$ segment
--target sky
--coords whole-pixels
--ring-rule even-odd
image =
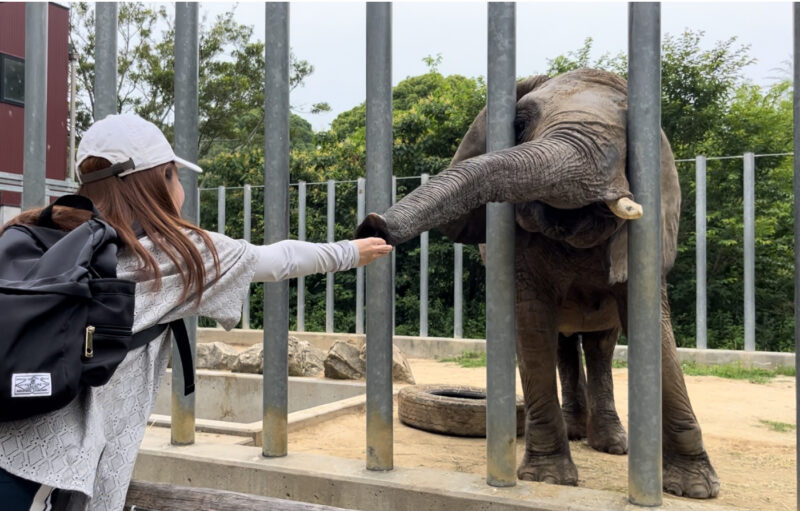
[[[290,101],[295,111],[311,122],[314,130],[325,130],[337,115],[363,102],[366,94],[366,8],[364,2],[292,2],[290,8],[290,44],[295,55],[314,65],[314,73],[292,92]],[[487,7],[485,2],[401,2],[392,5],[392,85],[406,78],[428,72],[423,57],[441,55],[440,73],[485,77],[487,56],[486,41]],[[709,48],[717,41],[736,36],[739,43],[750,46],[750,55],[758,61],[746,69],[744,78],[759,85],[769,85],[781,78],[790,78],[792,51],[792,4],[788,2],[661,2],[661,33],[677,35],[688,29],[705,31],[703,46]],[[627,52],[627,2],[518,2],[516,11],[517,41],[516,71],[519,78],[547,70],[547,59],[581,48],[587,36],[594,39],[592,61],[605,53]],[[201,2],[200,14],[210,21],[217,15],[235,8],[237,22],[255,26],[254,37],[264,41],[264,3]],[[332,112],[314,115],[307,113],[316,102],[328,102]]]

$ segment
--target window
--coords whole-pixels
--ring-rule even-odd
[[[10,55],[0,54],[0,101],[22,106],[24,105],[24,81],[25,71],[24,60]]]

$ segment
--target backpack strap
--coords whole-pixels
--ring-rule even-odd
[[[177,346],[183,371],[184,379],[184,396],[188,395],[194,392],[195,385],[194,376],[194,365],[191,352],[191,347],[190,342],[185,324],[182,318],[168,323],[158,324],[137,333],[133,337],[129,350],[132,350],[147,344],[163,333],[167,328],[171,329]]]

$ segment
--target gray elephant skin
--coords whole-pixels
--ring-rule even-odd
[[[618,454],[627,453],[627,439],[614,405],[611,365],[614,346],[627,321],[627,224],[644,214],[631,193],[626,172],[626,134],[627,88],[625,80],[606,71],[581,69],[554,77],[536,76],[517,83],[516,146],[486,154],[486,109],[476,117],[448,168],[382,214],[371,213],[358,228],[357,236],[381,236],[394,246],[436,227],[456,243],[485,243],[485,203],[494,202],[514,203],[516,220],[516,349],[526,408],[526,453],[516,473],[520,479],[576,486],[578,473],[570,454],[569,439],[586,437],[593,449]],[[662,284],[662,348],[663,482],[666,492],[696,498],[712,498],[719,493],[719,481],[703,445],[702,434],[689,399],[676,353],[665,280]],[[667,273],[675,261],[680,207],[680,190],[673,156],[667,137],[662,133],[661,160],[663,275]],[[556,378],[557,365],[562,383],[563,407],[559,405]],[[586,359],[586,375],[581,362],[581,345]]]

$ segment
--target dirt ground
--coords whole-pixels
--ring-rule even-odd
[[[795,424],[795,386],[793,378],[779,377],[764,385],[707,376],[686,376],[686,382],[694,409],[703,431],[705,444],[721,482],[720,495],[713,503],[751,510],[796,510],[795,431],[776,432],[760,421],[773,421]],[[451,471],[485,474],[485,439],[460,438],[433,434],[408,427],[399,422],[395,403],[394,460],[395,466],[436,468]],[[365,459],[365,415],[361,413],[334,419],[320,425],[289,434],[289,450],[319,453],[354,459]],[[583,441],[573,441],[571,445],[572,455],[579,472],[579,486],[627,494],[627,457],[596,452]],[[410,363],[418,384],[437,383],[485,386],[485,368],[462,368],[452,363],[411,359]],[[622,423],[627,426],[627,369],[614,369],[615,399]],[[517,462],[523,458],[524,442],[521,436],[517,444]],[[518,376],[517,393],[522,393]],[[319,438],[326,438],[324,449]]]

